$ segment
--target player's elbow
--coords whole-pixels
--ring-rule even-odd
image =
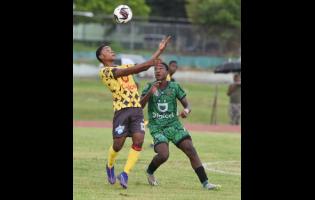
[[[152,66],[150,65],[146,65],[142,66],[139,70],[139,72],[146,71]]]
[[[140,104],[142,108],[145,108],[146,102],[143,101],[145,100],[140,100]]]

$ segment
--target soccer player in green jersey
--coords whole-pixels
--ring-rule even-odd
[[[191,111],[184,91],[177,82],[171,82],[166,80],[168,73],[168,65],[165,63],[161,63],[154,67],[156,81],[152,83],[148,83],[142,92],[140,103],[143,109],[148,102],[148,110],[149,122],[148,126],[151,134],[154,140],[154,149],[157,154],[153,158],[146,171],[149,184],[154,186],[158,184],[154,176],[156,169],[168,159],[169,153],[169,148],[168,144],[170,140],[173,143],[187,155],[190,160],[192,166],[204,188],[211,190],[212,189],[216,189],[220,186],[209,183],[205,170],[193,145],[191,137],[187,130],[182,125],[177,116],[177,99],[180,101],[184,108],[182,112],[178,115],[185,119]]]

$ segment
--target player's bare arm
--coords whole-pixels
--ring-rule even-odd
[[[181,99],[180,100],[180,101],[182,105],[184,108],[184,109],[180,114],[181,117],[183,118],[187,118],[189,113],[191,112],[191,109],[188,102],[186,97],[185,97]]]
[[[123,76],[127,76],[127,75],[140,73],[140,72],[148,70],[151,66],[154,66],[158,64],[158,62],[162,62],[158,58],[167,46],[171,38],[171,36],[168,36],[160,42],[158,50],[155,52],[150,60],[145,62],[141,64],[138,64],[132,67],[123,69],[117,69],[113,71],[114,78],[117,78]]]
[[[144,108],[149,100],[149,99],[157,90],[159,86],[160,82],[161,81],[158,81],[154,83],[151,87],[149,91],[146,95],[142,96],[140,100],[140,105],[141,103],[142,108]]]
[[[165,38],[160,42],[158,50],[153,54],[152,59],[156,59],[159,58],[159,57],[166,47],[169,42],[171,38],[171,36],[168,36]]]
[[[135,66],[127,68],[121,69],[115,68],[113,71],[114,78],[117,78],[123,76],[127,76],[131,74],[136,74],[141,72],[144,71],[148,70],[150,67],[155,65],[159,63],[161,61],[158,59],[151,59],[143,63],[135,65]]]

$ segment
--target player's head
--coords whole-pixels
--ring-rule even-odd
[[[104,63],[104,61],[114,61],[115,57],[115,53],[116,52],[112,51],[111,47],[104,44],[102,44],[96,51],[96,56],[98,60],[102,63]]]
[[[169,72],[169,70],[168,72],[169,68],[167,64],[163,62],[161,63],[160,63],[154,67],[155,75],[156,80],[160,81],[165,80]]]
[[[177,65],[177,61],[173,60],[169,62],[169,72],[171,76],[175,73],[178,67]]]

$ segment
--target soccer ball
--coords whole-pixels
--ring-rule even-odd
[[[118,23],[125,23],[129,22],[132,18],[132,11],[129,6],[125,5],[119,5],[119,6],[115,8],[113,15],[114,15],[114,20]]]

